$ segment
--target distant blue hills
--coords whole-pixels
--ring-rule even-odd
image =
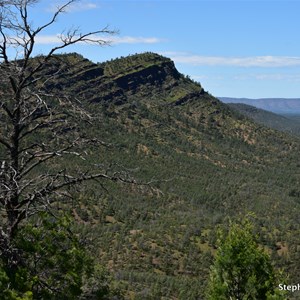
[[[273,112],[279,114],[300,114],[300,98],[263,98],[259,99],[241,98],[222,97],[218,97],[222,102],[227,103],[240,103],[249,105],[262,109]]]

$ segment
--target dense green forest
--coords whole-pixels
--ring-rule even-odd
[[[63,169],[87,171],[93,169],[106,170],[106,175],[117,180],[96,179],[67,190],[70,200],[59,199],[52,204],[59,211],[69,212],[74,220],[70,228],[84,241],[86,250],[95,257],[97,263],[105,267],[111,276],[110,283],[121,298],[130,299],[204,299],[210,270],[218,247],[217,238],[217,227],[227,228],[232,220],[237,221],[250,212],[255,214],[253,231],[258,237],[258,243],[271,258],[276,268],[285,270],[291,283],[297,282],[299,271],[299,224],[300,192],[299,187],[300,165],[298,159],[300,145],[298,139],[257,124],[219,101],[204,90],[202,86],[179,73],[171,60],[153,53],[138,54],[98,64],[92,63],[76,53],[55,56],[47,64],[42,73],[52,79],[44,82],[42,88],[58,95],[62,93],[79,101],[92,116],[89,120],[83,120],[59,133],[59,140],[76,135],[88,141],[98,138],[104,143],[94,145],[88,142],[84,145],[82,154],[68,159],[49,160],[43,167],[54,172]],[[43,130],[42,136],[34,135],[33,139],[47,138],[49,133]],[[51,105],[58,106],[59,102],[53,101]],[[1,145],[1,154],[6,151]]]
[[[85,160],[80,159],[60,162],[70,167],[77,165],[84,169],[91,165],[105,167],[112,173],[125,174],[133,183],[93,182],[82,184],[80,190],[71,191],[73,198],[72,206],[65,204],[76,220],[75,227],[89,242],[89,246],[99,261],[114,275],[115,283],[127,299],[203,299],[210,267],[217,248],[216,227],[220,225],[226,227],[230,219],[237,220],[249,212],[256,214],[254,230],[258,235],[260,244],[271,257],[277,268],[283,268],[288,275],[290,282],[296,282],[299,271],[299,225],[298,218],[300,202],[298,152],[299,154],[299,140],[254,123],[231,109],[206,92],[201,86],[177,72],[171,60],[153,53],[145,53],[98,64],[93,63],[76,54],[58,56],[49,66],[49,70],[54,73],[64,67],[64,72],[48,83],[47,89],[61,91],[79,97],[96,116],[92,123],[81,123],[80,133],[86,138],[99,137],[108,145],[93,148],[86,145]]]

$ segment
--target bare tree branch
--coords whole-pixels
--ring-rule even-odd
[[[4,145],[8,150],[11,150],[11,147],[8,141],[7,141],[3,138],[0,137],[0,143]]]
[[[1,156],[0,179],[0,208],[2,219],[0,225],[0,255],[5,257],[8,266],[21,264],[22,260],[20,255],[12,245],[21,223],[31,216],[37,214],[41,209],[49,211],[53,202],[64,195],[67,188],[76,186],[85,181],[98,179],[133,183],[134,181],[120,173],[109,174],[102,169],[88,172],[67,170],[64,166],[60,166],[60,159],[69,156],[85,159],[80,150],[85,143],[97,144],[98,140],[88,140],[80,135],[78,127],[79,120],[92,121],[91,113],[86,110],[83,104],[74,97],[70,97],[63,91],[50,89],[52,82],[61,75],[65,69],[65,65],[57,62],[54,54],[66,49],[72,45],[80,43],[92,43],[101,46],[110,45],[110,41],[104,37],[117,33],[107,28],[92,30],[87,33],[83,33],[76,29],[67,30],[59,36],[59,43],[53,47],[46,53],[38,57],[32,58],[38,36],[54,24],[58,19],[77,0],[68,0],[56,9],[51,18],[43,24],[34,27],[29,14],[29,7],[38,3],[38,0],[0,0],[0,135],[0,152]],[[48,74],[45,70],[54,62],[61,66]]]

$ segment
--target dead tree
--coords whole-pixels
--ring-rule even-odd
[[[50,64],[56,53],[76,43],[92,43],[104,46],[110,43],[102,36],[116,33],[106,28],[81,34],[76,28],[60,36],[60,42],[47,53],[36,58],[32,58],[37,38],[43,31],[53,24],[57,19],[76,0],[70,0],[56,10],[49,21],[42,25],[33,27],[28,14],[29,6],[36,4],[38,0],[0,0],[0,164],[0,219],[0,253],[10,265],[18,263],[18,256],[11,243],[20,225],[25,219],[41,210],[47,210],[54,199],[67,187],[95,178],[104,178],[116,180],[117,176],[109,175],[102,170],[94,173],[72,173],[65,169],[50,170],[46,168],[48,164],[65,155],[81,155],[76,150],[81,142],[74,129],[69,137],[61,132],[70,127],[70,120],[68,116],[73,115],[72,121],[79,117],[90,117],[84,108],[77,102],[62,93],[53,93],[45,88],[46,82],[57,74],[51,74],[45,77],[44,71],[47,64]]]

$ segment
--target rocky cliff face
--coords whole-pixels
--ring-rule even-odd
[[[154,53],[144,53],[121,58],[98,64],[92,62],[77,54],[59,55],[50,65],[46,75],[57,74],[47,83],[48,87],[59,92],[92,104],[100,104],[104,110],[111,106],[118,106],[126,113],[128,109],[128,104],[144,104],[149,108],[155,110],[157,106],[160,111],[177,108],[183,112],[189,120],[210,134],[214,130],[220,136],[233,138],[248,144],[259,144],[267,139],[269,135],[254,124],[238,115],[226,105],[206,92],[201,86],[178,72],[173,62],[169,59]],[[140,112],[135,111],[137,118],[141,120]],[[266,135],[265,139],[258,138],[261,134]],[[281,143],[278,141],[271,144]]]
[[[150,66],[143,69],[131,72],[115,79],[114,80],[117,86],[127,91],[138,91],[141,85],[145,85],[149,87],[153,87],[160,88],[164,86],[166,82],[172,82],[172,80],[175,85],[177,80],[180,78],[180,74],[178,72],[175,68],[173,63],[169,62],[161,62],[163,63],[154,64]],[[167,88],[171,88],[170,84]]]
[[[146,53],[113,60],[104,63],[96,64],[88,60],[77,54],[71,54],[58,56],[54,62],[51,62],[51,69],[49,73],[55,74],[54,79],[48,82],[46,88],[61,90],[63,89],[69,93],[83,98],[92,103],[98,102],[111,103],[118,105],[130,100],[133,97],[142,97],[148,99],[153,98],[157,95],[167,101],[177,101],[188,94],[203,91],[200,85],[192,82],[177,71],[173,62],[169,59],[153,53]]]

